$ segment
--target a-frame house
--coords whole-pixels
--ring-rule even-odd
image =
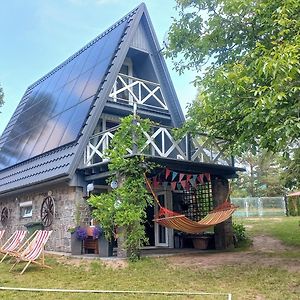
[[[94,193],[101,193],[110,188],[106,185],[107,171],[107,162],[103,157],[103,151],[107,148],[121,117],[131,114],[133,103],[137,103],[137,113],[142,117],[148,117],[160,125],[154,128],[148,140],[148,156],[161,166],[162,173],[166,167],[171,175],[170,181],[175,180],[177,174],[190,174],[195,180],[200,177],[201,189],[187,189],[184,185],[158,184],[162,177],[157,176],[155,189],[164,205],[172,209],[185,201],[191,218],[199,218],[215,205],[215,201],[222,201],[226,197],[228,186],[228,179],[236,176],[237,167],[222,154],[223,140],[215,140],[212,147],[205,134],[193,140],[188,136],[180,141],[176,141],[172,136],[170,128],[180,126],[185,120],[172,83],[145,5],[143,3],[57,67],[30,86],[26,91],[0,139],[0,195],[1,227],[5,228],[8,234],[30,222],[42,222],[44,226],[55,230],[49,243],[50,249],[67,252],[71,250],[70,234],[67,229],[75,225],[79,214],[82,222],[90,223],[90,212],[86,206],[87,186],[92,183]],[[147,231],[151,245],[173,248],[176,244],[173,230],[150,225]],[[230,238],[224,241],[224,237],[229,227],[223,226],[216,231],[216,241],[220,248],[230,244]],[[202,211],[194,208],[194,198],[203,200]],[[152,220],[155,208],[149,208],[149,220]]]

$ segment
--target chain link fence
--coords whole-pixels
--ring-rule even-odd
[[[282,216],[286,216],[286,202],[284,197],[248,197],[246,198],[231,198],[231,202],[235,205],[239,207],[235,212],[233,216],[240,217],[261,217]]]

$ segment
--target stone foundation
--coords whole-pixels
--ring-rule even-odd
[[[9,217],[6,225],[0,224],[0,229],[6,229],[4,240],[10,236],[16,229],[25,229],[25,224],[32,222],[41,222],[41,206],[44,199],[50,190],[52,192],[52,196],[55,200],[55,216],[52,225],[45,229],[54,230],[47,244],[46,249],[61,252],[71,252],[71,235],[68,229],[76,226],[79,219],[81,224],[89,224],[90,218],[90,212],[86,201],[83,197],[82,188],[76,187],[71,187],[66,184],[64,184],[49,186],[46,188],[33,190],[29,192],[17,193],[12,196],[0,197],[0,213],[4,207],[7,207],[9,211]],[[32,217],[21,218],[21,212],[20,203],[28,201],[32,201]]]

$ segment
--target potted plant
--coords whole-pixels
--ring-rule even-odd
[[[71,254],[74,255],[81,255],[83,251],[83,240],[84,240],[88,237],[86,228],[81,226],[76,226],[78,227],[69,228],[69,232],[71,233]]]

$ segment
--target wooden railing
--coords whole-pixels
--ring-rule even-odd
[[[201,134],[196,137],[192,138],[187,135],[180,139],[175,139],[172,133],[172,128],[160,126],[151,127],[151,133],[144,132],[144,134],[146,141],[140,153],[151,156],[199,162],[227,165],[232,165],[232,159],[226,156],[224,152],[227,142],[221,139],[212,139],[208,136],[204,134]],[[94,166],[108,160],[105,156],[105,151],[109,146],[114,134],[118,127],[113,128],[90,137],[90,138],[85,151],[84,162],[85,167]],[[132,150],[128,148],[128,154],[132,154]]]
[[[167,108],[165,101],[161,92],[160,85],[156,83],[130,76],[119,73],[109,96],[113,101],[118,102],[124,102],[128,104],[133,104],[134,101],[135,103],[153,107],[158,107],[166,110]]]

